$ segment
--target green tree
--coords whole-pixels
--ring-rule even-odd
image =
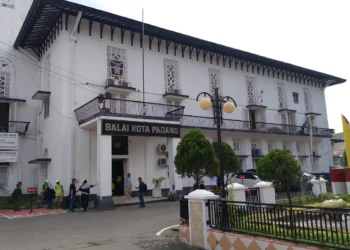
[[[276,191],[286,192],[291,207],[292,204],[290,193],[290,186],[300,180],[302,173],[302,169],[298,161],[296,161],[293,157],[287,150],[276,149],[271,151],[258,162],[257,169],[257,175],[264,181],[272,182],[274,187]]]
[[[232,148],[228,143],[224,142],[222,142],[222,149],[223,163],[224,173],[226,174],[227,182],[229,178],[229,174],[240,170],[241,164],[240,166],[240,161],[236,154]],[[216,157],[219,159],[218,152],[218,142],[213,140],[212,145],[215,152]]]
[[[346,167],[348,167],[348,164],[346,151],[345,150],[342,156],[340,162],[341,160],[341,166]]]
[[[193,177],[195,181],[197,186],[199,185],[199,180],[206,176],[213,176],[217,172],[218,166],[218,161],[215,155],[214,150],[210,143],[199,129],[192,129],[182,139],[177,147],[177,153],[174,160],[175,165],[177,173],[183,177],[188,176]]]

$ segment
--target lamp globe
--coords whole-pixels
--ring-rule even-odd
[[[235,109],[235,106],[232,102],[228,101],[223,105],[223,111],[226,113],[233,113]]]
[[[200,108],[204,110],[208,110],[212,107],[212,103],[210,99],[206,97],[205,97],[201,99],[200,104]]]

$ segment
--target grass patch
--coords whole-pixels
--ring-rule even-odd
[[[13,201],[11,197],[1,197],[0,200],[0,209],[13,209]],[[30,207],[30,197],[28,196],[23,196],[22,200],[21,201],[21,209],[29,209]],[[41,208],[43,205],[41,200],[37,200],[39,199],[37,197],[33,197],[33,208]]]
[[[291,199],[294,206],[322,206],[322,202],[326,200],[329,200],[334,198],[334,194],[332,193],[328,193],[317,196],[315,195],[304,196],[300,196],[294,197]],[[350,196],[348,195],[336,195],[341,199],[342,199],[347,203],[349,208],[350,200]],[[280,200],[276,201],[276,204],[283,205],[289,205],[289,203],[288,199],[283,199],[285,200]]]

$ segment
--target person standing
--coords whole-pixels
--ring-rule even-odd
[[[70,184],[69,193],[69,199],[70,197],[69,202],[70,200],[69,205],[69,212],[75,212],[74,209],[74,207],[76,199],[76,192],[77,192],[75,184],[77,183],[77,181],[74,177],[72,180],[72,183]]]
[[[125,177],[125,182],[124,184],[127,197],[127,199],[131,198],[132,186],[132,181],[130,177],[132,176],[130,175],[132,174],[128,173],[126,179]]]
[[[20,212],[20,209],[22,194],[21,188],[19,183],[18,183],[12,194],[12,198],[14,203],[14,212]]]
[[[83,184],[79,189],[79,191],[81,192],[82,204],[84,213],[85,212],[87,211],[88,204],[90,192],[90,189],[94,187],[99,184],[92,185],[88,184],[86,179],[85,181],[84,179]]]
[[[60,183],[60,181],[56,180],[55,193],[56,191],[55,205],[56,209],[60,209],[62,200],[63,200],[64,192],[63,186]]]
[[[44,193],[45,199],[47,203],[47,209],[53,209],[52,202],[52,201],[55,197],[55,192],[53,187],[51,183],[49,181],[47,188]]]
[[[139,206],[140,208],[145,207],[144,198],[144,193],[148,192],[147,191],[147,185],[143,182],[141,177],[138,177],[139,185],[140,186],[136,188],[139,190],[139,202],[140,200]]]

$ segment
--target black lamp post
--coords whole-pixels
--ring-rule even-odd
[[[222,152],[221,130],[222,118],[222,111],[229,113],[233,112],[237,106],[235,100],[229,96],[225,96],[220,99],[218,90],[220,89],[216,86],[214,92],[214,97],[210,94],[206,92],[202,92],[197,95],[196,101],[198,101],[200,96],[204,95],[200,102],[200,106],[203,110],[207,110],[213,107],[214,109],[214,117],[217,127],[218,151],[220,170],[221,189],[220,196],[225,199],[226,195],[224,177],[223,159]]]

